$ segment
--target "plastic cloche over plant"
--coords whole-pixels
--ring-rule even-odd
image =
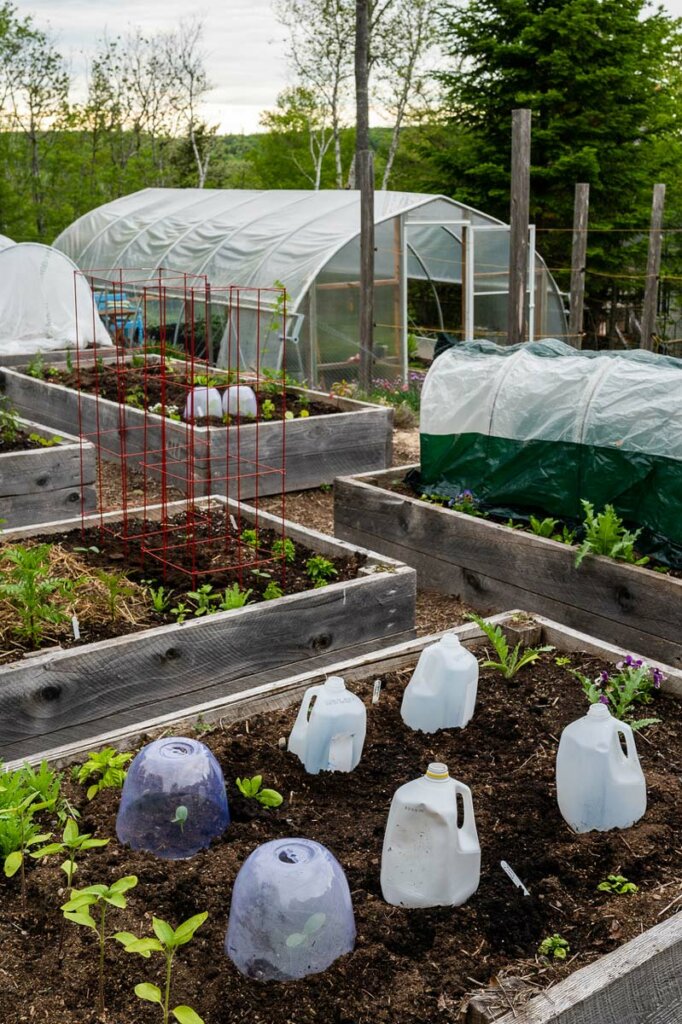
[[[288,981],[324,971],[338,958],[354,949],[356,930],[349,888],[343,870],[329,850],[314,841],[296,838],[275,840],[259,846],[243,863],[235,882],[224,949],[240,971],[248,977],[263,981]]]
[[[230,820],[223,773],[215,757],[203,743],[183,737],[171,737],[157,740],[141,748],[130,766],[123,788],[116,826],[118,839],[136,850],[144,850],[164,859],[178,859],[191,857],[223,832]]]

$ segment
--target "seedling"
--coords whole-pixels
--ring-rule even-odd
[[[326,919],[326,914],[321,911],[310,916],[304,924],[302,932],[293,933],[286,937],[286,946],[290,948],[300,946],[309,942],[312,937],[324,926]]]
[[[170,602],[170,594],[162,584],[157,589],[150,585],[149,585],[147,589],[155,611],[162,613],[166,611]]]
[[[628,881],[624,876],[611,874],[597,886],[597,891],[603,891],[614,894],[622,895],[637,892],[639,888],[636,884]]]
[[[267,601],[282,597],[284,593],[282,588],[276,582],[271,580],[266,587],[263,593],[263,600]]]
[[[315,555],[310,558],[306,561],[306,570],[307,574],[314,584],[315,588],[326,586],[330,579],[339,574],[332,562],[322,556]]]
[[[66,854],[67,858],[61,865],[61,870],[65,872],[69,889],[73,884],[73,877],[78,867],[75,858],[77,853],[91,849],[104,847],[109,844],[110,839],[94,839],[91,834],[86,833],[80,834],[77,822],[72,818],[68,818],[63,833],[61,842],[53,842],[30,854],[31,858],[39,859],[58,854]]]
[[[542,956],[557,960],[565,960],[570,949],[569,943],[558,934],[554,934],[543,939],[538,948],[538,953]]]
[[[535,535],[547,538],[553,538],[555,531],[558,524],[558,520],[551,518],[546,518],[540,520],[531,514],[529,522],[531,532]]]
[[[584,527],[585,537],[578,549],[575,563],[576,569],[580,566],[586,554],[604,555],[619,560],[623,560],[632,564],[643,565],[649,561],[648,557],[636,558],[634,551],[634,545],[642,530],[628,531],[612,505],[607,504],[601,512],[595,514],[593,504],[583,499],[581,503],[585,513]]]
[[[28,640],[33,647],[37,647],[42,638],[44,625],[48,623],[59,623],[67,620],[69,616],[58,606],[57,599],[71,594],[71,584],[67,581],[50,576],[49,543],[31,547],[15,545],[2,554],[0,561],[11,564],[0,584],[0,598],[8,601],[13,607],[21,622],[16,632]]]
[[[246,529],[242,531],[240,538],[242,543],[247,546],[255,549],[258,544],[258,535],[256,529]]]
[[[319,489],[322,493],[328,493],[332,492],[333,488],[333,484],[322,483],[324,484],[320,484]]]
[[[475,622],[488,638],[495,650],[498,661],[488,660],[482,662],[482,668],[492,668],[498,670],[506,680],[513,678],[521,668],[536,661],[542,653],[548,652],[554,649],[551,645],[545,645],[535,648],[527,648],[522,651],[522,646],[519,641],[512,651],[500,627],[487,622],[475,613],[469,613],[467,617]]]
[[[105,944],[108,938],[116,936],[106,936],[106,914],[108,905],[125,910],[127,903],[124,893],[135,886],[138,880],[136,876],[125,876],[108,887],[102,884],[91,885],[81,890],[73,889],[69,900],[61,908],[65,919],[75,924],[90,928],[98,934],[99,945],[98,1009],[100,1016],[103,1016],[105,1007],[104,990],[104,970]],[[99,910],[99,920],[95,920],[90,911],[91,906]]]
[[[210,614],[214,609],[213,604],[219,596],[213,593],[213,588],[211,584],[204,584],[195,591],[188,592],[186,596],[195,603],[194,617],[199,617],[203,615]]]
[[[570,657],[564,656],[557,656],[554,660],[557,667],[565,667],[570,666],[571,662]]]
[[[42,353],[38,352],[30,359],[24,371],[25,374],[36,379],[44,380],[46,376],[46,370],[43,358]]]
[[[57,445],[62,441],[61,437],[56,435],[49,439],[36,433],[32,433],[27,436],[29,436],[29,440],[42,447],[49,448]]]
[[[226,588],[217,606],[217,610],[223,610],[227,611],[242,607],[247,604],[252,593],[252,589],[242,590],[237,583],[233,583],[231,587]]]
[[[125,399],[125,403],[135,408],[144,409],[145,407],[145,396],[143,391],[140,387],[136,387],[126,394]]]
[[[171,820],[171,823],[176,823],[180,826],[180,831],[184,833],[184,827],[188,817],[188,808],[184,805],[178,805],[175,810],[174,816]]]
[[[273,557],[278,559],[283,558],[285,562],[290,563],[295,562],[296,556],[296,551],[294,543],[289,538],[285,538],[274,541],[271,551]]]
[[[96,780],[87,788],[87,797],[89,801],[105,788],[122,788],[127,772],[125,767],[133,757],[132,753],[118,753],[114,747],[107,747],[97,752],[89,752],[87,761],[79,766],[75,766],[72,773],[74,778],[78,783],[83,784],[92,779]]]
[[[115,621],[117,614],[117,604],[119,600],[134,595],[135,591],[123,574],[111,573],[99,569],[95,571],[95,575],[100,582],[104,585],[107,594],[109,615],[112,622]]]
[[[19,433],[19,425],[16,412],[9,407],[4,399],[0,403],[0,436],[5,443],[10,444],[15,441]]]
[[[284,414],[284,418],[286,421],[290,421],[294,420],[295,417],[293,411],[289,410],[287,410]]]
[[[300,410],[299,417],[302,418],[308,418],[310,415],[309,410],[304,408]]]
[[[275,416],[276,407],[274,403],[269,399],[265,399],[261,406],[261,412],[263,420],[270,420]]]
[[[651,704],[655,690],[659,689],[665,677],[658,667],[651,668],[642,660],[628,654],[624,660],[616,664],[617,671],[612,674],[604,670],[593,680],[573,669],[573,675],[579,680],[590,703],[600,702],[606,704],[613,715],[617,718],[628,722],[631,728],[636,731],[659,722],[659,718],[648,718],[633,720],[626,718],[635,704]]]
[[[191,610],[185,602],[179,601],[176,606],[170,609],[170,613],[175,617],[178,624],[183,623],[191,611]]]
[[[73,372],[73,360],[70,349],[67,349],[65,359],[66,369],[69,374]]]
[[[237,787],[244,797],[255,799],[264,806],[273,808],[282,805],[283,799],[280,793],[272,789],[262,788],[262,775],[257,775],[250,779],[246,778],[242,779],[238,778],[235,781]]]
[[[158,986],[150,983],[141,983],[135,986],[135,994],[142,1000],[158,1004],[162,1012],[163,1024],[168,1024],[171,1014],[179,1024],[204,1024],[202,1019],[190,1006],[182,1005],[169,1009],[173,960],[179,947],[190,942],[198,928],[202,925],[208,916],[207,911],[186,920],[174,930],[171,925],[161,919],[152,917],[152,925],[156,938],[138,938],[130,932],[118,932],[112,937],[122,944],[128,953],[136,953],[147,959],[155,952],[163,953],[166,961],[165,987],[163,992]]]
[[[6,877],[11,878],[20,870],[21,899],[22,910],[26,910],[26,892],[25,859],[29,848],[50,839],[51,833],[41,834],[33,819],[33,815],[39,811],[50,807],[50,802],[40,799],[40,793],[33,792],[13,807],[6,807],[0,810],[0,821],[13,820],[16,834],[17,848],[6,856],[4,862],[4,872]]]

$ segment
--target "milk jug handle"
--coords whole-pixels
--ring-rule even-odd
[[[458,828],[462,829],[472,820],[474,815],[472,795],[470,789],[465,784],[457,782],[456,788],[455,799],[457,794],[461,795],[463,810],[462,821],[458,823]]]
[[[323,685],[316,685],[308,688],[305,693],[296,718],[292,732],[298,733],[303,731],[307,728],[308,722],[308,712],[312,699],[320,694],[323,689]]]
[[[632,729],[627,723],[619,723],[618,731],[622,734],[625,739],[627,750],[627,755],[628,759],[633,759],[637,761],[638,757]]]

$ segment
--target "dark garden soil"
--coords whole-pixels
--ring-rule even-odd
[[[150,935],[152,913],[174,923],[206,910],[209,919],[176,957],[172,1004],[188,1003],[210,1024],[432,1024],[455,1021],[464,995],[504,970],[529,977],[546,986],[669,917],[680,907],[682,838],[682,702],[659,692],[651,712],[663,720],[636,741],[647,779],[649,804],[645,817],[629,830],[575,835],[562,821],[555,802],[554,763],[560,730],[587,710],[580,685],[548,655],[509,684],[491,671],[482,672],[476,713],[468,728],[428,736],[405,729],[398,713],[409,671],[385,676],[379,704],[370,704],[374,674],[358,689],[368,708],[368,734],[362,761],[353,774],[306,775],[300,763],[278,745],[294,722],[296,707],[262,715],[201,737],[217,755],[226,776],[233,823],[211,847],[188,861],[165,862],[121,848],[117,841],[84,857],[77,877],[80,887],[136,874],[140,884],[128,893],[128,909],[109,911],[110,928]],[[326,972],[295,983],[266,985],[241,976],[222,951],[232,888],[239,867],[258,844],[279,837],[310,837],[329,847],[347,872],[357,923],[357,947]],[[471,786],[482,853],[481,886],[464,907],[413,911],[390,906],[382,901],[379,880],[382,840],[391,797],[397,787],[421,774],[431,760],[446,761],[452,775]],[[96,941],[86,929],[65,923],[61,961],[57,957],[63,877],[56,858],[29,867],[27,912],[20,914],[18,878],[2,879],[0,1023],[93,1024],[96,987]],[[162,985],[162,962],[134,957],[111,942],[105,959],[109,1024],[155,1024],[159,1008],[138,1002],[132,988],[143,980]],[[88,803],[81,788],[67,781],[66,792],[82,812],[81,829],[114,838],[118,793],[108,789]],[[286,798],[275,811],[253,806],[237,794],[233,779],[258,772]],[[539,942],[557,932],[570,943],[569,962],[553,965],[535,956]],[[640,887],[638,893],[619,897],[596,890],[609,873],[622,874]],[[532,893],[524,898],[498,867],[507,859]],[[603,666],[593,658],[574,653],[571,665],[592,676]]]
[[[161,365],[151,364],[144,368],[104,366],[97,368],[51,371],[50,380],[116,402],[127,402],[135,407],[146,408],[162,403],[164,407],[175,406],[183,414],[187,398],[192,386],[192,379],[180,370],[167,370]],[[259,414],[256,420],[262,422],[281,420],[285,411],[291,412],[296,419],[306,412],[311,416],[334,414],[340,411],[332,405],[315,401],[310,401],[296,392],[287,392],[284,401],[281,387],[275,386],[270,390],[256,390]],[[197,426],[224,426],[222,419],[214,418],[198,418],[194,421]],[[274,406],[268,421],[262,414],[262,405],[268,399]],[[231,424],[245,424],[255,422],[252,418],[231,416]],[[224,384],[216,383],[215,387],[222,393],[226,389]],[[198,383],[194,378],[194,385],[205,386],[205,379]],[[129,401],[131,394],[134,401]]]
[[[212,508],[208,517],[204,509],[196,508],[197,520],[192,529],[193,544],[187,544],[187,515],[185,511],[167,520],[165,532],[160,532],[160,523],[136,519],[128,519],[128,540],[93,527],[35,536],[30,543],[49,543],[67,553],[76,553],[94,574],[98,570],[125,576],[125,580],[155,589],[163,585],[168,600],[166,611],[156,612],[150,600],[141,610],[138,602],[134,622],[122,616],[89,622],[86,615],[79,615],[80,638],[77,642],[65,626],[57,639],[47,628],[43,647],[52,647],[56,641],[69,648],[177,621],[170,610],[181,600],[188,604],[187,620],[193,617],[194,604],[186,599],[187,592],[208,584],[216,594],[237,583],[242,590],[250,589],[249,605],[261,601],[268,584],[275,582],[286,596],[310,590],[314,585],[305,564],[316,552],[296,543],[294,561],[283,563],[282,558],[273,558],[271,551],[274,542],[281,539],[281,533],[259,528],[257,549],[249,547],[239,538],[253,524],[243,519],[238,520],[218,508]],[[348,558],[328,557],[336,572],[327,581],[333,583],[354,579],[367,558],[358,554]],[[14,636],[11,649],[3,650],[0,643],[0,663],[8,663],[22,657],[28,649]],[[142,551],[143,541],[132,535],[152,532],[156,535],[147,536],[146,546],[156,550],[177,566],[163,566],[155,556]],[[81,591],[86,598],[88,584],[86,579]],[[0,556],[4,549],[0,538]],[[192,569],[199,575],[192,578]]]

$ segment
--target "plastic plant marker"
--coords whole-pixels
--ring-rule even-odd
[[[510,879],[514,885],[522,890],[524,896],[530,896],[530,892],[514,871],[506,861],[500,861],[500,866]]]
[[[373,706],[374,705],[378,704],[380,698],[382,685],[382,680],[380,679],[375,680],[373,687],[372,702]]]
[[[177,859],[191,857],[224,831],[230,820],[224,779],[219,764],[209,749],[199,741],[182,737],[170,737],[155,741],[141,749],[129,767],[123,788],[116,827],[119,840],[137,850],[145,850],[163,859]]]

